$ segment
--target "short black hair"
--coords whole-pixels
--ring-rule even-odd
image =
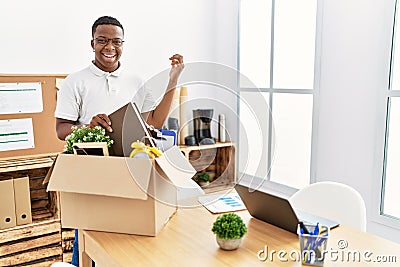
[[[97,28],[97,26],[102,25],[113,25],[117,26],[121,28],[124,34],[124,30],[122,25],[116,18],[109,16],[103,16],[99,18],[94,22],[94,23],[92,27],[92,37],[94,37],[94,34]]]

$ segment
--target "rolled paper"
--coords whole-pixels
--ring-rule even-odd
[[[188,96],[187,87],[181,87],[180,90],[180,96],[179,101],[180,99],[179,108],[179,112],[180,116],[179,121],[180,130],[178,134],[179,136],[179,142],[180,146],[185,144],[185,139],[189,134],[189,124],[190,120],[191,112],[189,109],[188,103],[184,103],[188,100]]]

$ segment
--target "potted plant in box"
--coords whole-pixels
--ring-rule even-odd
[[[77,143],[98,142],[105,142],[108,148],[113,144],[113,140],[108,136],[105,135],[105,131],[102,127],[98,126],[96,126],[92,128],[85,125],[83,126],[78,128],[77,126],[73,126],[71,134],[70,134],[65,138],[66,144],[64,148],[64,150],[68,153],[73,153],[73,145]]]
[[[205,172],[201,172],[197,174],[197,180],[200,186],[207,186],[209,183],[211,179],[209,173]]]
[[[218,216],[216,220],[213,224],[212,231],[216,235],[216,239],[218,244],[222,249],[227,250],[233,250],[237,249],[240,245],[242,237],[244,236],[247,231],[247,228],[240,216],[234,213],[226,213]]]

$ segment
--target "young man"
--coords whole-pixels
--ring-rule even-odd
[[[58,93],[57,105],[55,114],[56,118],[56,130],[59,139],[64,140],[67,135],[71,133],[71,126],[87,124],[91,127],[100,126],[111,132],[112,128],[112,123],[106,114],[109,114],[131,101],[135,102],[149,124],[157,128],[161,128],[168,114],[179,77],[184,67],[182,55],[176,54],[170,57],[172,67],[169,74],[169,82],[164,96],[159,104],[154,108],[155,101],[150,91],[145,88],[141,79],[123,69],[119,60],[123,52],[124,34],[124,28],[117,19],[105,15],[96,20],[92,27],[92,36],[91,45],[95,54],[95,59],[87,68],[71,74],[64,80]]]
[[[155,108],[155,101],[149,90],[143,84],[143,80],[122,68],[120,61],[123,49],[124,37],[124,29],[120,22],[112,17],[104,16],[97,19],[92,26],[92,36],[91,45],[96,58],[87,68],[71,74],[64,80],[58,93],[57,105],[55,113],[57,134],[59,139],[63,140],[72,132],[71,126],[87,125],[91,127],[100,126],[106,129],[106,131],[112,132],[112,123],[107,115],[129,102],[134,102],[139,108],[149,124],[157,128],[161,128],[168,114],[179,77],[184,67],[182,55],[176,54],[169,58],[172,66],[169,75],[169,82],[165,93],[160,103]],[[77,234],[76,230],[73,251],[72,265],[79,266]]]

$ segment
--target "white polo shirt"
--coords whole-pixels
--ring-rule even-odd
[[[105,72],[100,69],[92,63],[86,68],[71,74],[63,81],[57,94],[57,101],[55,117],[78,122],[78,124],[89,124],[93,116],[102,113],[109,115],[110,114],[129,102],[134,102],[142,112],[147,112],[155,109],[155,101],[151,91],[145,87],[142,79],[135,75],[121,68],[121,66],[115,71],[111,73]]]

